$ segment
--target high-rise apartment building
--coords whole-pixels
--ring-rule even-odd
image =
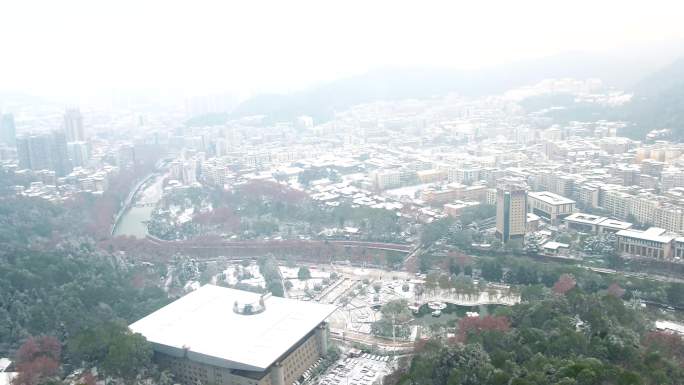
[[[71,171],[71,165],[68,156],[67,145],[64,133],[57,131],[49,133],[37,134],[32,134],[19,137],[16,142],[19,165],[21,169],[42,170],[54,170],[57,176],[63,176],[67,174]]]
[[[497,188],[497,195],[496,204],[497,208],[496,223],[496,237],[505,243],[511,241],[523,243],[526,230],[527,210],[527,187],[524,183],[516,181],[502,181]]]
[[[64,132],[66,136],[66,142],[85,141],[85,135],[82,116],[79,109],[71,108],[66,110],[64,117]]]
[[[16,139],[16,146],[17,150],[18,164],[20,169],[31,169],[30,153],[28,136],[21,136]]]
[[[19,166],[23,169],[40,170],[47,169],[51,169],[50,142],[50,136],[46,134],[41,134],[37,135],[31,135],[19,137],[17,140],[17,149],[19,161]]]
[[[13,114],[2,114],[0,117],[0,142],[13,147],[16,143],[16,130],[14,118]]]
[[[89,155],[90,153],[88,143],[83,141],[77,142],[71,142],[67,143],[68,152],[71,162],[74,167],[82,167],[86,165],[89,159]]]
[[[59,130],[52,132],[50,144],[51,146],[50,152],[52,164],[52,168],[51,169],[55,171],[57,176],[64,176],[73,170],[69,159],[67,142],[65,134]]]

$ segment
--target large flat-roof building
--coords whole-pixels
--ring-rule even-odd
[[[327,352],[327,332],[325,319],[335,310],[335,306],[281,298],[211,285],[206,285],[130,325],[131,331],[143,334],[152,345],[155,352],[155,360],[163,367],[169,368],[182,384],[208,383],[220,385],[291,385],[315,362]]]
[[[621,230],[625,230],[631,228],[633,224],[629,222],[620,221],[601,216],[578,212],[570,215],[564,218],[564,222],[566,223],[568,228],[577,231],[591,233],[589,232],[598,233],[615,233]]]
[[[575,206],[575,201],[560,195],[546,191],[539,192],[529,192],[527,200],[528,210],[533,213],[549,221],[553,224],[558,224],[560,220],[574,212]]]
[[[675,240],[676,236],[669,233],[664,229],[652,227],[644,231],[630,229],[622,230],[617,232],[617,248],[620,253],[659,259],[670,259],[674,256]]]

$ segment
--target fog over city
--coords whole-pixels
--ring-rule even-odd
[[[59,2],[43,1],[5,2],[0,29],[3,49],[11,60],[2,60],[2,89],[69,97],[116,91],[161,89],[182,92],[235,92],[241,95],[265,91],[293,91],[323,82],[382,68],[487,68],[574,52],[601,55],[623,55],[630,58],[631,64],[660,65],[682,52],[681,3],[674,1],[656,1],[648,7],[637,1],[579,1],[561,5],[546,1],[425,2],[383,1],[364,2],[274,1],[233,2],[133,1],[101,2],[68,0]]]
[[[684,385],[684,32],[684,5],[676,1],[483,1],[479,2],[329,1],[28,1],[1,1],[0,6],[0,385]]]

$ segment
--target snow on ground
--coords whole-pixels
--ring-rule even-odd
[[[283,278],[289,281],[293,286],[288,292],[288,296],[291,298],[297,298],[305,300],[308,300],[309,294],[313,296],[322,292],[327,288],[324,282],[326,280],[330,280],[331,271],[324,269],[311,266],[307,266],[311,274],[312,278],[305,280],[298,280],[298,274],[300,267],[295,267],[279,266]],[[314,289],[317,285],[321,286],[322,291],[315,291]]]
[[[194,211],[194,207],[192,207],[185,209],[177,218],[177,222],[181,224],[191,221],[193,216]]]
[[[240,282],[243,283],[248,284],[252,286],[258,286],[264,288],[267,286],[263,277],[256,277],[254,278],[241,280]]]
[[[391,372],[391,368],[388,357],[383,357],[374,355],[364,354],[362,357],[354,358],[342,358],[330,367],[321,378],[319,384],[324,385],[369,385],[381,382],[382,378]]]
[[[226,282],[231,285],[235,285],[238,283],[243,283],[255,286],[264,287],[266,286],[265,281],[259,270],[258,264],[251,264],[246,267],[238,264],[234,264],[227,267],[223,272]],[[239,277],[244,277],[246,272],[252,277],[248,278],[239,279]]]
[[[228,267],[222,272],[225,276],[225,280],[228,284],[233,285],[237,284],[239,282],[236,273],[237,270],[238,272],[238,267],[239,266],[233,265]]]
[[[280,271],[284,279],[294,279],[298,278],[298,272],[300,267],[295,267],[279,266]],[[312,278],[329,278],[331,272],[318,269],[314,267],[308,267],[311,274]]]
[[[403,196],[408,196],[414,198],[417,193],[428,188],[437,185],[434,183],[427,183],[425,184],[421,184],[412,186],[408,186],[384,191],[384,195],[390,196],[397,199]]]
[[[294,279],[288,279],[293,285],[289,292],[295,292],[299,291],[303,292],[308,289],[312,290],[316,284],[323,284],[323,278],[314,278],[302,281],[296,278]]]
[[[201,286],[199,281],[189,281],[185,284],[184,289],[185,292],[190,292],[199,289]]]

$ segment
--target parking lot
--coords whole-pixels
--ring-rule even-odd
[[[369,385],[379,383],[385,375],[390,374],[391,362],[390,357],[386,356],[381,356],[366,354],[361,355],[363,356],[353,358],[351,357],[343,358],[334,365],[323,375],[318,383],[320,385]]]

